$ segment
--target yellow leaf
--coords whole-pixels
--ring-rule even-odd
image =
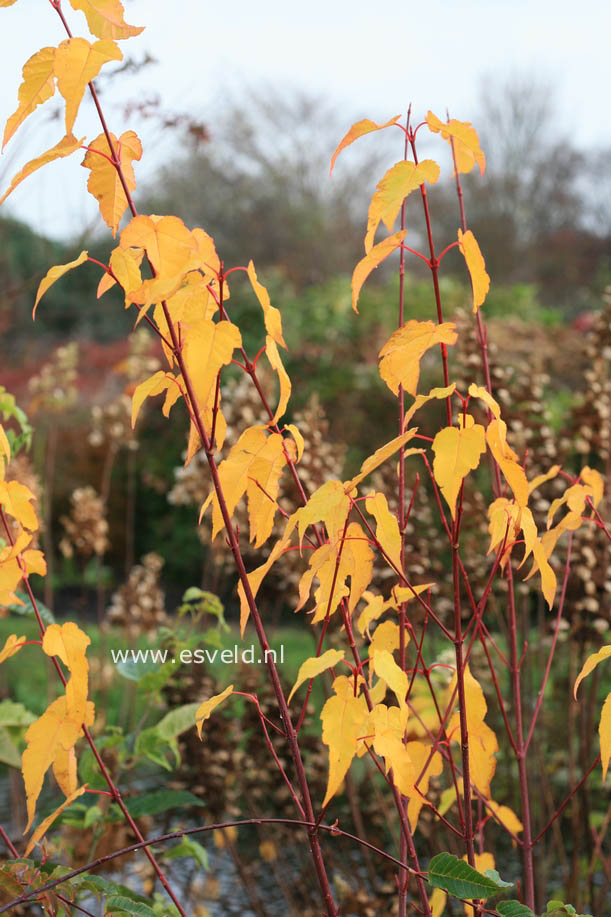
[[[533,493],[537,489],[544,483],[556,477],[560,469],[561,465],[555,465],[547,471],[549,472],[538,475],[529,482],[529,495]]]
[[[232,448],[228,456],[217,468],[228,511],[231,516],[244,493],[248,495],[250,527],[250,539],[258,547],[270,536],[277,507],[276,501],[279,491],[280,476],[286,463],[281,435],[275,433],[268,435],[265,427],[257,426],[246,429]],[[224,525],[219,502],[214,490],[200,511],[200,523],[207,506],[211,501],[213,508],[213,540]],[[258,485],[264,488],[265,494]]]
[[[376,537],[387,556],[397,571],[402,571],[401,550],[401,538],[397,519],[395,515],[390,512],[385,495],[381,493],[375,493],[367,496],[365,503],[366,511],[375,517],[376,523]]]
[[[314,612],[313,623],[317,623],[335,612],[342,598],[349,595],[349,610],[351,614],[372,578],[374,556],[368,544],[365,534],[358,523],[351,523],[346,530],[346,538],[323,545],[310,555],[308,569],[301,578],[299,585],[299,594],[300,600],[296,610],[301,608],[309,596],[313,577],[317,577],[320,584],[314,595],[316,604]],[[349,591],[346,582],[351,577],[351,585]]]
[[[166,396],[163,408],[163,416],[169,416],[170,409],[182,393],[179,383],[180,379],[160,369],[152,376],[138,385],[132,396],[132,428],[134,427],[141,407],[146,398],[166,392]]]
[[[205,722],[210,716],[216,707],[220,705],[233,691],[233,685],[230,685],[221,693],[210,698],[201,704],[196,713],[196,725],[200,741],[202,738],[202,729]]]
[[[471,470],[475,470],[479,466],[481,455],[486,451],[485,431],[481,425],[473,423],[473,418],[467,415],[467,419],[471,419],[471,425],[461,429],[452,426],[444,428],[436,434],[432,446],[435,456],[433,467],[434,475],[442,493],[450,508],[452,519],[455,519],[457,498],[464,479]]]
[[[468,664],[464,671],[465,711],[469,741],[471,783],[486,797],[490,797],[490,784],[496,769],[496,753],[498,749],[498,742],[495,734],[484,721],[487,710],[487,704],[481,687],[470,671]],[[460,716],[457,711],[449,721],[447,731],[452,741],[460,742]],[[448,698],[453,692],[456,685],[456,676],[455,674],[448,689]]]
[[[43,715],[30,725],[25,735],[26,747],[22,757],[22,770],[26,792],[28,820],[26,831],[30,828],[35,812],[35,807],[42,785],[45,773],[57,757],[74,746],[82,731],[82,725],[91,726],[94,719],[94,707],[90,701],[86,705],[83,719],[78,722],[69,716],[67,709],[67,698],[63,696],[52,702]]]
[[[405,700],[408,689],[408,679],[406,673],[398,666],[390,652],[385,649],[375,653],[373,657],[373,667],[375,672],[387,685],[395,694],[401,708],[405,708],[406,704]]]
[[[592,469],[588,466],[584,466],[579,475],[591,491],[591,497],[594,507],[597,507],[602,499],[604,491],[604,480],[601,474],[596,470]]]
[[[119,284],[125,292],[125,307],[128,308],[132,301],[129,294],[137,289],[141,286],[142,282],[140,267],[143,256],[143,250],[117,247],[111,253],[109,265]]]
[[[300,547],[302,543],[304,533],[308,526],[320,522],[325,522],[330,542],[337,541],[344,527],[347,516],[350,511],[350,500],[341,481],[332,480],[326,482],[311,495],[306,505],[297,510],[295,514],[297,523]]]
[[[542,591],[550,609],[553,607],[557,583],[556,576],[548,560],[554,545],[554,541],[546,541],[546,537],[544,534],[543,538],[537,538],[532,549],[534,560],[532,568],[525,580],[529,579],[538,571],[540,571]],[[547,535],[557,534],[549,532],[545,534]]]
[[[376,652],[386,651],[392,654],[395,650],[399,649],[400,643],[400,635],[399,626],[393,621],[389,620],[381,623],[375,629],[371,643],[369,647],[369,657],[373,656]]]
[[[17,1],[15,0],[0,0],[0,8],[3,8],[8,7],[12,5]]]
[[[222,367],[230,363],[235,349],[241,346],[241,335],[239,329],[229,321],[215,323],[208,319],[202,319],[188,328],[183,347],[183,359],[191,381],[203,425],[207,430],[211,428],[217,377]]]
[[[365,281],[371,272],[402,243],[406,235],[406,231],[399,231],[373,247],[365,257],[359,261],[354,270],[352,277],[352,307],[354,311],[358,313],[357,305],[360,291]]]
[[[442,138],[449,142],[453,141],[456,159],[456,167],[458,172],[467,173],[477,164],[483,176],[486,165],[485,155],[480,148],[477,134],[470,122],[463,122],[453,119],[445,123],[440,121],[430,110],[427,115],[427,123],[430,130],[435,133],[441,133]]]
[[[6,639],[4,646],[0,652],[0,664],[17,653],[21,648],[26,639],[24,635],[18,637],[14,633]]]
[[[439,166],[433,160],[424,160],[417,164],[407,161],[401,161],[395,164],[384,176],[380,181],[372,198],[369,208],[367,229],[364,246],[367,253],[371,251],[375,234],[380,222],[384,223],[390,233],[404,199],[426,181],[431,184],[436,183],[439,177]]]
[[[36,573],[40,575],[45,575],[47,571],[46,563],[42,552],[37,550],[25,550],[22,555],[22,559],[25,565],[27,574]]]
[[[72,674],[66,685],[66,711],[68,716],[76,722],[82,722],[85,717],[85,711],[88,693],[88,676],[89,666],[86,656],[86,649],[91,643],[90,639],[74,622],[67,622],[62,625],[53,624],[49,626],[45,632],[42,643],[42,649],[49,656],[57,655]]]
[[[431,917],[443,917],[447,900],[447,893],[440,888],[435,888],[429,900],[429,905],[431,912]]]
[[[607,697],[602,709],[599,727],[600,744],[603,782],[606,780],[607,773],[611,759],[611,692]]]
[[[513,492],[519,507],[526,507],[528,500],[528,482],[524,470],[518,463],[516,454],[508,445],[506,439],[507,428],[504,421],[495,419],[489,422],[486,432],[486,439],[491,452]]]
[[[368,119],[364,119],[354,124],[343,138],[333,154],[330,166],[330,174],[332,174],[335,163],[340,152],[360,137],[368,133],[386,128],[395,124],[401,116],[399,115],[382,124],[378,124]]]
[[[491,799],[486,801],[486,805],[492,812],[496,814],[503,825],[505,827],[515,834],[520,833],[523,829],[522,823],[510,807],[502,805],[500,805]]]
[[[88,259],[88,251],[82,251],[80,255],[73,261],[63,265],[59,265],[51,267],[39,285],[35,302],[33,309],[33,318],[35,315],[38,303],[42,297],[55,282],[67,272],[79,266]]]
[[[289,703],[297,690],[304,682],[313,678],[325,671],[336,666],[344,657],[344,651],[331,649],[317,657],[312,657],[307,660],[300,666],[297,679],[288,697],[287,703]]]
[[[71,793],[65,801],[50,815],[42,821],[33,834],[28,843],[25,851],[24,856],[28,857],[37,843],[42,839],[51,825],[61,813],[86,791],[88,785],[86,784]]]
[[[114,238],[124,213],[128,206],[126,194],[118,172],[112,162],[112,152],[106,135],[102,133],[90,145],[81,165],[90,170],[87,186],[89,191],[98,201],[102,217],[111,230]],[[134,160],[140,160],[142,153],[141,143],[135,132],[130,130],[124,133],[118,139],[114,134],[110,134],[112,145],[121,165],[121,170],[130,193],[136,186],[133,165]]]
[[[354,696],[353,681],[345,676],[339,676],[333,683],[334,695],[326,701],[321,714],[323,743],[329,747],[329,774],[326,794],[322,804],[324,808],[338,791],[354,757],[357,752],[357,741],[362,735],[368,712],[364,696]]]
[[[401,790],[410,800],[408,806],[408,818],[412,831],[416,830],[420,812],[425,804],[431,778],[440,776],[443,769],[443,760],[439,752],[434,752],[431,756],[431,745],[418,741],[411,741],[405,747],[411,761],[412,777],[411,776],[412,785]],[[416,783],[426,764],[426,770],[422,778]]]
[[[305,444],[303,436],[295,424],[288,424],[283,428],[290,432],[295,442],[297,449],[297,462],[300,462],[303,455]]]
[[[410,320],[393,334],[380,351],[380,375],[394,394],[398,395],[399,385],[403,386],[404,390],[416,396],[420,369],[420,359],[427,350],[437,344],[446,345],[456,343],[455,323],[449,322],[437,325],[430,321]]]
[[[99,73],[103,65],[111,60],[120,61],[123,56],[117,45],[112,40],[100,40],[91,44],[85,38],[68,38],[60,43],[56,51],[54,69],[57,80],[57,86],[66,103],[65,121],[67,134],[72,131],[86,87]]]
[[[414,415],[424,404],[433,399],[443,399],[448,397],[454,393],[457,383],[453,383],[446,387],[438,387],[434,388],[427,394],[421,394],[417,395],[414,402],[410,408],[406,413],[404,419],[404,429],[408,425]]]
[[[362,480],[402,447],[416,434],[417,428],[409,430],[380,447],[362,463],[360,473],[345,483],[344,487],[347,493],[352,491]],[[423,449],[410,449],[404,455],[404,457],[417,453],[422,453]]]
[[[271,305],[269,294],[267,290],[258,280],[253,261],[251,260],[248,265],[247,272],[252,287],[264,313],[264,321],[268,336],[272,338],[275,343],[287,348],[282,334],[282,323],[281,314],[278,309]]]
[[[585,678],[597,667],[600,662],[611,657],[611,645],[604,646],[598,651],[590,655],[585,662],[574,684],[574,697],[577,698],[577,693],[580,683]]]
[[[276,846],[273,841],[264,841],[259,844],[259,853],[263,861],[268,862],[275,862],[278,858],[278,854]]]
[[[35,498],[31,490],[26,486],[17,481],[0,481],[0,504],[4,506],[8,513],[20,523],[26,530],[33,531],[38,530],[39,522],[31,503]]]
[[[7,466],[10,461],[11,457],[11,450],[9,441],[4,429],[0,424],[0,455]],[[4,476],[4,469],[2,469],[2,476]]]
[[[196,235],[188,230],[181,219],[175,216],[139,215],[132,219],[122,231],[120,237],[120,247],[144,249],[156,275],[154,279],[146,279],[139,289],[132,291],[131,301],[148,304],[170,298],[179,288],[186,274],[199,266],[200,258],[198,239]]]
[[[140,34],[144,27],[136,27],[126,24],[123,17],[124,10],[120,0],[70,0],[72,8],[76,10],[80,10],[85,14],[90,32],[98,38],[121,40]]]
[[[3,142],[3,149],[22,123],[38,106],[52,97],[55,91],[54,71],[56,48],[52,47],[45,47],[30,57],[24,66],[22,72],[23,80],[18,91],[18,108],[8,120],[5,127]]]
[[[67,750],[61,748],[57,755],[52,765],[54,775],[60,788],[67,798],[76,790],[78,784],[77,771],[77,762],[74,747]]]
[[[464,233],[458,228],[458,236],[459,248],[464,257],[470,275],[473,293],[473,313],[475,314],[486,299],[490,285],[490,278],[485,269],[485,262],[476,239],[470,229]]]
[[[279,399],[277,408],[271,423],[276,424],[286,411],[291,392],[291,384],[290,379],[282,363],[275,340],[269,336],[266,339],[266,344],[265,353],[273,370],[277,373],[279,381],[280,391]]]
[[[370,624],[379,619],[382,615],[393,603],[389,600],[384,600],[383,596],[374,594],[368,591],[364,591],[362,598],[366,599],[367,605],[358,618],[357,627],[362,636],[366,633],[370,637],[369,628]]]
[[[484,387],[475,385],[473,382],[469,388],[469,395],[472,397],[477,397],[484,402],[497,420],[500,420],[500,408],[497,401],[492,396]]]
[[[57,159],[66,157],[81,147],[85,138],[76,139],[72,133],[61,140],[53,147],[36,158],[28,162],[13,178],[7,190],[0,198],[0,206],[24,179],[46,164]]]

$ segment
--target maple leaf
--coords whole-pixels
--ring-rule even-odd
[[[378,184],[369,207],[367,230],[364,245],[367,254],[371,251],[375,234],[380,222],[384,223],[390,233],[404,199],[426,181],[431,184],[436,183],[439,177],[439,166],[433,160],[424,160],[417,164],[407,161],[401,161],[395,164],[383,177]]]
[[[71,676],[66,685],[66,712],[69,718],[80,723],[85,717],[88,692],[88,676],[89,666],[86,656],[86,649],[91,643],[90,639],[74,622],[67,622],[62,625],[53,624],[49,626],[45,632],[42,643],[42,649],[49,656],[58,656],[70,672]]]
[[[498,744],[495,733],[484,721],[487,710],[487,705],[482,688],[471,672],[467,664],[464,670],[465,715],[469,737],[470,771],[472,783],[487,799],[490,795],[490,784],[496,769],[496,755]],[[456,711],[448,722],[447,731],[451,741],[460,742],[460,714]],[[448,687],[448,698],[453,694],[456,684],[456,674]]]
[[[330,174],[332,174],[335,163],[340,152],[360,137],[368,133],[386,128],[395,124],[401,116],[399,115],[382,124],[378,124],[368,119],[364,119],[352,125],[335,150],[331,159],[330,170]]]
[[[473,294],[473,314],[477,313],[480,307],[484,303],[490,287],[490,278],[485,269],[485,262],[476,239],[470,230],[463,233],[461,229],[458,229],[458,236],[459,250],[463,255],[470,275]]]
[[[24,856],[28,857],[37,843],[40,842],[52,824],[62,813],[69,806],[78,798],[86,792],[88,784],[85,784],[68,795],[64,802],[40,823],[27,844]]]
[[[5,128],[2,147],[3,149],[22,123],[38,106],[52,97],[55,91],[54,64],[55,66],[56,47],[45,47],[31,56],[24,66],[22,72],[23,80],[18,91],[18,108],[8,119]]]
[[[36,531],[39,526],[39,522],[31,502],[35,500],[35,496],[29,488],[17,481],[0,481],[0,503],[12,517],[18,521],[24,528],[30,531]]]
[[[442,138],[453,144],[456,158],[456,168],[458,172],[467,173],[477,164],[483,176],[486,164],[485,156],[480,147],[478,136],[470,122],[463,122],[453,119],[445,123],[439,120],[430,110],[427,115],[427,124],[432,133],[441,133]]]
[[[235,349],[242,345],[240,330],[228,320],[216,323],[208,319],[203,319],[189,326],[183,345],[183,360],[191,382],[197,405],[192,405],[194,411],[198,408],[203,425],[210,430],[212,423],[212,411],[214,404],[217,377],[222,367],[230,363]]]
[[[139,289],[131,290],[130,301],[148,304],[167,299],[179,289],[186,274],[199,266],[200,258],[198,239],[179,218],[174,216],[138,215],[131,220],[122,231],[120,237],[120,247],[125,249],[134,248],[144,250],[156,275],[154,278],[145,280]]]
[[[420,369],[420,360],[425,352],[436,344],[451,345],[457,341],[454,322],[438,324],[428,321],[410,320],[394,332],[379,352],[380,364],[379,368],[380,376],[394,394],[398,395],[400,385],[412,395],[416,396]]]
[[[61,276],[79,266],[88,259],[88,251],[82,251],[80,255],[74,260],[64,265],[59,265],[51,267],[39,285],[32,314],[35,317],[36,310],[41,298],[48,290]]]
[[[67,750],[61,749],[54,760],[52,767],[54,776],[60,788],[67,798],[76,790],[78,784],[77,773],[77,758],[73,747]]]
[[[258,280],[253,261],[251,260],[248,265],[247,272],[249,280],[264,313],[264,321],[268,336],[272,338],[275,343],[287,348],[282,334],[282,320],[280,311],[272,305],[270,299],[268,291]]]
[[[123,17],[124,10],[120,0],[70,0],[71,5],[74,10],[80,10],[85,14],[90,32],[101,39],[123,40],[141,33],[144,27],[136,27],[126,24]]]
[[[397,571],[402,571],[401,549],[402,541],[396,516],[390,512],[386,497],[383,493],[373,493],[366,497],[365,505],[367,512],[374,516],[376,523],[376,537],[385,553]]]
[[[288,704],[298,689],[305,681],[310,680],[325,671],[336,666],[344,657],[344,651],[340,650],[330,649],[319,656],[310,658],[304,661],[300,666],[297,678],[289,695],[287,701]]]
[[[111,252],[109,265],[112,272],[117,281],[124,291],[125,295],[125,308],[130,307],[132,300],[130,294],[142,285],[142,281],[140,267],[144,253],[142,249],[117,247]],[[115,282],[112,276],[106,273],[103,277],[101,284],[98,288],[98,296],[102,295],[105,290],[111,287]]]
[[[455,519],[457,497],[466,475],[479,466],[481,456],[486,450],[485,430],[483,426],[474,423],[473,417],[461,415],[461,421],[465,420],[465,425],[459,429],[452,426],[444,428],[436,434],[432,446],[435,456],[433,467],[434,475],[442,493],[450,508],[452,519]]]
[[[372,578],[374,556],[364,532],[358,523],[351,523],[346,530],[346,536],[338,541],[323,545],[311,554],[308,568],[301,578],[299,585],[299,594],[300,600],[296,610],[300,609],[308,598],[313,578],[317,577],[320,584],[315,593],[316,605],[314,611],[313,623],[318,623],[335,612],[342,598],[349,595],[348,607],[351,614]],[[349,591],[346,582],[348,577],[352,580]]]
[[[81,165],[90,170],[87,186],[89,191],[98,201],[102,217],[111,230],[114,238],[128,203],[124,188],[118,170],[113,164],[111,147],[106,136],[104,132],[88,145],[88,150]],[[135,132],[130,130],[122,134],[120,138],[111,133],[110,138],[113,149],[118,157],[125,182],[130,192],[136,188],[134,172],[132,163],[141,159],[142,153],[142,145]]]
[[[163,416],[168,417],[172,406],[182,394],[181,387],[181,377],[176,377],[160,369],[152,376],[145,380],[137,386],[132,396],[132,413],[131,417],[132,427],[134,427],[141,407],[146,398],[167,392],[162,410]]]
[[[407,233],[404,229],[387,238],[372,248],[364,258],[360,260],[353,271],[351,289],[352,287],[352,307],[355,312],[358,313],[357,305],[360,291],[365,281],[371,272],[402,243]]]
[[[65,123],[67,134],[72,131],[86,87],[99,73],[103,65],[111,60],[120,61],[124,57],[116,44],[110,40],[99,40],[92,44],[83,38],[69,38],[60,43],[56,50],[54,65],[54,70],[57,80],[57,88],[66,101]]]
[[[205,721],[209,718],[211,714],[233,691],[233,685],[230,685],[217,695],[210,698],[202,703],[196,712],[195,720],[199,738],[202,739],[202,731]]]
[[[323,802],[323,809],[338,791],[354,757],[357,752],[359,737],[363,735],[368,713],[367,705],[364,696],[354,696],[354,682],[345,676],[340,676],[333,681],[334,695],[327,700],[321,713],[323,743],[329,747],[329,773],[326,793]]]
[[[270,424],[276,424],[286,411],[291,392],[291,381],[283,365],[275,340],[268,335],[266,339],[265,354],[273,370],[277,373],[279,382],[280,391],[278,405]]]
[[[46,164],[57,159],[66,157],[74,152],[81,147],[85,138],[76,139],[73,134],[69,134],[60,140],[57,144],[47,151],[34,159],[30,160],[13,178],[8,188],[0,199],[0,206],[24,179]]]
[[[416,395],[414,402],[405,414],[404,421],[404,428],[409,424],[414,415],[424,404],[433,399],[443,399],[448,397],[453,394],[456,388],[456,383],[453,383],[446,387],[437,387],[432,389],[429,393]]]
[[[25,735],[26,748],[22,756],[22,770],[26,793],[28,821],[26,832],[30,828],[35,812],[36,802],[41,790],[45,774],[56,758],[62,755],[75,745],[82,731],[82,725],[91,726],[94,720],[94,708],[91,702],[86,703],[83,719],[77,722],[68,714],[66,695],[53,700],[43,715],[30,725]]]
[[[417,427],[405,432],[377,449],[373,454],[363,461],[361,468],[358,474],[344,484],[344,488],[346,492],[350,492],[366,477],[408,442],[417,432]],[[410,455],[425,451],[421,449],[409,449],[404,452],[404,458]]]
[[[518,462],[518,458],[516,454],[509,446],[506,439],[507,429],[505,422],[499,419],[493,419],[488,425],[486,432],[486,440],[492,454],[514,494],[516,501],[521,508],[527,506],[529,491],[528,482],[523,468]]]
[[[374,632],[368,651],[371,658],[376,652],[386,651],[392,654],[395,650],[399,649],[400,643],[400,633],[399,626],[393,621],[388,620],[377,625]]]
[[[229,455],[217,468],[228,512],[232,515],[240,499],[246,493],[248,498],[250,530],[250,540],[258,547],[265,542],[271,533],[277,506],[280,478],[286,463],[283,437],[277,433],[267,434],[266,427],[256,426],[245,430],[230,451]],[[199,520],[200,523],[208,506],[212,503],[213,509],[212,541],[224,526],[223,519],[216,491],[212,490],[201,509]]]
[[[385,649],[375,653],[373,660],[374,671],[396,695],[400,708],[406,709],[406,698],[408,690],[408,679],[406,673],[398,666],[390,652]]]
[[[0,651],[0,664],[17,653],[21,649],[26,637],[23,635],[19,637],[14,633],[7,638],[3,647]]]

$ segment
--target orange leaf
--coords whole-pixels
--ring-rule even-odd
[[[60,43],[56,51],[54,69],[57,80],[57,86],[66,103],[65,121],[67,133],[71,133],[87,84],[98,75],[103,65],[111,60],[120,61],[123,56],[117,45],[111,40],[100,40],[91,45],[85,38],[69,38]]]
[[[495,419],[489,422],[486,432],[486,439],[491,452],[498,464],[504,476],[512,489],[518,505],[524,508],[527,504],[529,491],[528,482],[524,470],[518,463],[516,454],[508,445],[506,439],[507,428],[504,421]]]
[[[123,17],[124,10],[119,0],[70,0],[72,8],[76,10],[80,10],[85,14],[90,32],[99,38],[106,39],[122,40],[140,34],[144,27],[136,27],[126,24]]]
[[[401,244],[407,233],[403,230],[396,233],[372,248],[369,252],[355,267],[352,277],[352,307],[354,311],[358,313],[357,305],[360,291],[366,279],[373,270]]]
[[[395,331],[379,352],[380,363],[379,372],[391,391],[397,396],[401,384],[404,390],[416,396],[420,369],[420,360],[424,353],[436,344],[453,345],[457,339],[454,322],[448,322],[437,325],[430,321],[411,320]]]
[[[470,122],[463,122],[453,119],[445,123],[440,121],[430,110],[427,115],[427,123],[430,130],[435,133],[441,133],[442,138],[453,144],[455,153],[457,172],[466,173],[471,171],[476,163],[479,167],[480,173],[484,174],[486,163],[485,157],[479,145],[479,139],[476,132]]]
[[[72,133],[61,140],[53,147],[38,157],[28,162],[13,178],[10,185],[0,200],[1,205],[23,180],[31,174],[46,164],[57,159],[66,157],[81,147],[85,138],[76,139]]]
[[[63,265],[59,265],[51,267],[39,285],[33,310],[33,317],[35,317],[37,306],[41,298],[56,281],[66,273],[79,266],[88,259],[88,251],[82,251],[78,258],[73,261]]]
[[[204,426],[211,428],[217,377],[222,367],[230,363],[235,349],[241,346],[241,334],[237,327],[227,320],[217,324],[207,319],[202,319],[188,328],[183,347],[183,359],[190,378],[200,414]]]
[[[417,164],[407,161],[401,161],[395,164],[384,176],[378,184],[369,207],[367,230],[364,246],[367,253],[371,251],[376,230],[382,220],[390,233],[403,201],[406,197],[426,181],[432,184],[436,183],[439,177],[439,166],[433,160],[425,160]]]
[[[476,239],[470,229],[464,233],[458,228],[458,236],[459,248],[464,257],[470,275],[473,293],[473,313],[475,314],[486,299],[490,285],[490,278],[485,269],[485,262]]]
[[[8,119],[5,128],[3,142],[3,149],[22,123],[38,106],[52,97],[55,91],[54,69],[56,53],[56,47],[45,47],[30,57],[24,66],[22,72],[23,80],[18,91],[18,107],[14,114]]]
[[[91,142],[81,165],[90,170],[87,186],[90,193],[95,197],[99,204],[101,215],[115,237],[122,217],[129,204],[117,170],[108,157],[112,156],[110,146],[104,132]],[[118,140],[112,132],[110,136],[114,150],[119,159],[122,172],[129,190],[133,191],[136,185],[132,161],[141,159],[142,149],[140,141],[134,131],[126,131]]]
[[[603,783],[606,779],[607,773],[611,759],[611,692],[607,697],[602,709],[599,726],[600,746],[602,769],[602,777]]]
[[[354,124],[343,138],[332,156],[330,167],[330,174],[332,174],[335,163],[340,152],[360,137],[368,133],[386,128],[396,123],[401,116],[399,115],[382,124],[378,124],[368,119],[364,119]]]

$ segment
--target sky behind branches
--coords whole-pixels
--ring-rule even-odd
[[[147,26],[143,34],[120,44],[125,54],[139,59],[149,52],[159,61],[132,78],[118,77],[103,98],[115,134],[133,126],[141,133],[145,154],[136,174],[148,179],[173,147],[151,127],[127,124],[118,106],[122,94],[130,99],[159,94],[165,109],[190,112],[214,128],[209,118],[219,98],[228,92],[237,100],[245,87],[269,86],[316,93],[346,111],[346,129],[354,116],[385,120],[413,104],[418,117],[430,108],[442,117],[447,106],[453,116],[467,121],[475,117],[479,91],[485,78],[517,77],[554,83],[561,131],[582,147],[611,147],[607,96],[611,81],[611,6],[601,0],[583,0],[579,5],[563,0],[432,0],[421,2],[389,0],[380,7],[361,0],[311,0],[305,5],[281,0],[237,0],[223,5],[204,0],[125,0],[127,22]],[[52,236],[68,237],[95,223],[96,204],[83,192],[87,172],[76,168],[79,156],[46,167],[16,190],[3,212],[28,221]],[[15,110],[21,67],[40,47],[60,42],[65,35],[48,0],[20,0],[0,13],[3,52],[0,58],[0,122]],[[27,161],[56,143],[63,134],[60,122],[50,122],[43,105],[11,140],[0,160],[0,188],[4,189],[14,173]],[[75,129],[77,136],[95,137],[100,130],[91,112],[83,108]],[[74,34],[86,35],[84,17],[63,3]]]

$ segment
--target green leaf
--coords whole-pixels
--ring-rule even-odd
[[[37,718],[22,704],[6,699],[0,702],[0,727],[27,727]]]
[[[136,902],[124,896],[114,896],[111,898],[107,899],[105,906],[105,913],[109,914],[112,913],[134,915],[134,917],[155,917],[154,912],[148,905],[141,902]]]
[[[183,790],[160,790],[124,800],[129,813],[135,818],[143,816],[156,815],[173,809],[197,806],[203,807],[204,803],[190,792]]]
[[[496,905],[496,908],[499,914],[503,917],[536,917],[531,909],[518,901],[513,900],[511,901],[507,901]]]
[[[166,714],[158,724],[153,728],[161,738],[169,742],[170,739],[174,739],[187,730],[195,725],[195,715],[200,705],[199,703],[192,703],[177,708]]]
[[[32,617],[36,620],[36,615],[28,594],[18,591],[14,593],[23,604],[21,605],[16,604],[5,606],[6,610],[13,614]],[[42,619],[47,624],[52,624],[56,622],[52,612],[40,601],[36,599],[36,605]]]
[[[146,676],[152,673],[157,673],[161,667],[159,663],[147,658],[146,661],[130,659],[115,663],[115,667],[119,673],[126,679],[138,682]]]
[[[167,851],[166,856],[167,859],[174,859],[184,857],[193,857],[201,866],[207,872],[209,867],[208,855],[206,849],[198,842],[188,837],[183,837],[179,844]]]
[[[588,914],[578,914],[573,906],[569,904],[565,904],[558,900],[552,900],[548,902],[545,914],[555,913],[558,914],[572,915],[572,917],[592,917]]]
[[[0,762],[17,769],[21,768],[21,754],[11,739],[6,729],[0,726]]]
[[[440,888],[457,897],[485,899],[502,890],[506,885],[501,886],[489,876],[481,874],[462,860],[448,853],[442,853],[430,859],[428,881],[434,887]]]
[[[75,879],[81,889],[92,892],[98,895],[121,897],[133,902],[145,904],[148,899],[143,896],[120,884],[113,881],[97,875],[91,875],[86,873]]]
[[[501,879],[499,874],[497,870],[492,868],[484,870],[484,875],[495,881],[500,888],[508,888],[512,887],[514,883],[506,882]]]

